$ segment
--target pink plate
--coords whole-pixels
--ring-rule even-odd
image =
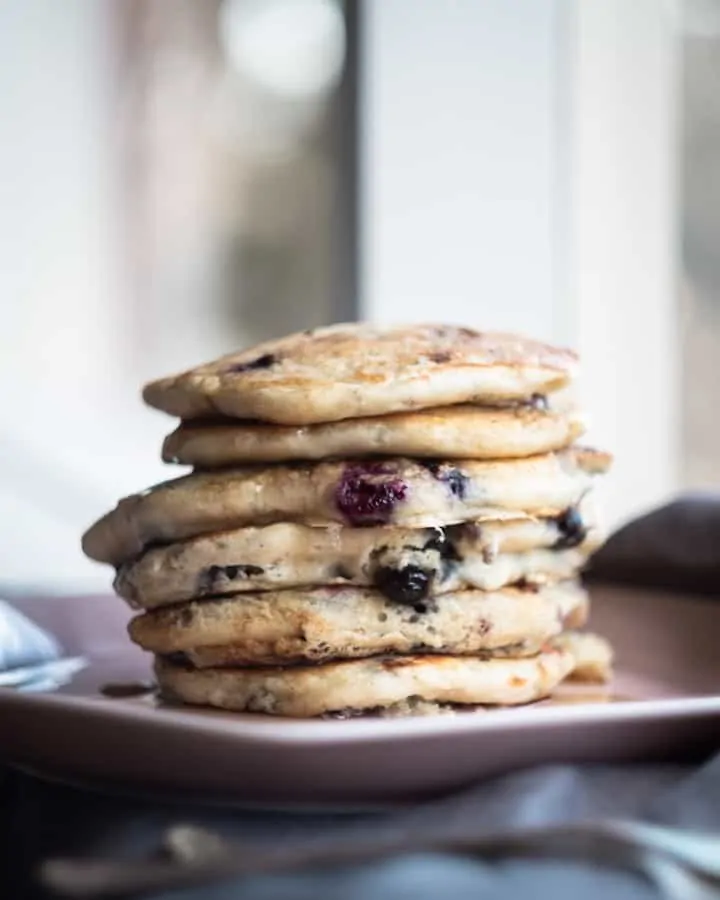
[[[716,747],[720,731],[720,603],[658,593],[603,588],[594,590],[592,628],[610,638],[618,653],[617,677],[609,688],[581,686],[562,688],[554,699],[522,708],[408,719],[361,719],[345,721],[301,721],[162,706],[149,696],[109,699],[99,689],[108,684],[149,679],[148,659],[125,639],[126,610],[114,597],[36,598],[17,605],[39,624],[52,628],[70,654],[83,654],[89,663],[63,688],[34,694],[0,688],[0,752],[5,760],[52,777],[145,792],[200,797],[209,801],[270,805],[358,805],[401,802],[453,790],[482,777],[548,762],[643,760],[704,754]]]

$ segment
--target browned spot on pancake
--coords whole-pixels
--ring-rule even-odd
[[[588,617],[588,608],[586,604],[582,604],[564,616],[559,611],[558,618],[562,630],[574,630],[582,627],[587,623]]]
[[[389,379],[385,374],[378,374],[366,372],[359,376],[356,379],[365,384],[377,384],[385,382]]]
[[[379,659],[378,661],[383,668],[391,670],[396,668],[409,667],[428,666],[434,668],[443,665],[454,665],[457,658],[440,655],[428,654],[423,656],[387,656]]]
[[[478,336],[478,332],[468,328],[462,327],[457,329],[457,334],[462,337],[467,338],[471,340],[475,340]]]
[[[518,676],[512,676],[509,680],[509,686],[517,688],[523,687],[527,684],[527,680]]]
[[[484,618],[481,618],[479,623],[478,630],[481,636],[487,635],[492,629],[492,625],[490,621]]]
[[[575,446],[573,449],[573,454],[579,467],[583,470],[591,474],[602,474],[608,471],[612,464],[613,460],[612,454],[592,448]]]
[[[412,665],[418,661],[415,657],[400,657],[387,657],[380,660],[382,667],[390,670],[405,667]]]
[[[530,581],[523,577],[516,583],[516,587],[523,592],[536,594],[540,592],[541,586],[536,582]]]

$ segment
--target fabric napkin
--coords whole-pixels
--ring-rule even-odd
[[[0,599],[0,673],[33,666],[58,659],[62,653],[60,645],[54,637],[30,620],[7,602]]]
[[[684,496],[631,522],[611,536],[607,542],[594,557],[587,572],[588,580],[671,590],[708,596],[720,595],[720,496],[705,494]]]

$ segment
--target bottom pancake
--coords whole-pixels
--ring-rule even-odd
[[[571,652],[559,646],[550,646],[535,656],[522,659],[480,659],[473,657],[425,656],[378,657],[327,663],[322,665],[279,668],[223,669],[196,670],[158,658],[155,665],[156,676],[163,695],[168,699],[196,705],[290,717],[307,718],[348,710],[375,710],[401,704],[405,701],[466,705],[520,705],[547,697],[574,668],[576,659]]]
[[[140,615],[130,622],[130,637],[146,650],[163,655],[182,653],[194,667],[269,665],[405,653],[492,654],[510,649],[513,656],[529,656],[565,628],[578,628],[586,622],[588,603],[586,592],[576,582],[563,582],[538,588],[505,588],[496,592],[464,591],[444,594],[422,604],[408,605],[392,602],[375,590],[356,588],[327,588],[246,594],[167,607]]]

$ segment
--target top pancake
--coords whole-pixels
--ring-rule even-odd
[[[577,361],[574,353],[513,335],[476,331],[466,328],[431,324],[400,327],[382,327],[358,323],[336,325],[299,333],[231,354],[183,373],[152,382],[144,387],[143,398],[148,405],[185,419],[224,416],[293,425],[303,425],[464,403],[489,403],[523,399],[561,389],[570,382]]]

